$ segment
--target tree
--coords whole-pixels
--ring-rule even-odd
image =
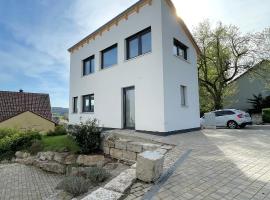
[[[255,61],[254,57],[254,53],[250,50],[250,46],[251,36],[247,34],[248,35],[242,35],[239,31],[238,27],[230,25],[230,26],[223,25],[220,21],[215,28],[211,28],[209,21],[204,21],[196,28],[194,33],[195,39],[202,52],[199,58],[198,63],[199,79],[201,91],[206,91],[211,98],[208,101],[212,100],[214,109],[219,109],[223,107],[223,99],[225,95],[228,91],[228,86],[231,81],[245,71],[253,66]]]

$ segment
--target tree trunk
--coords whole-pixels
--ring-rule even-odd
[[[215,110],[218,110],[223,108],[223,104],[221,95],[217,95],[214,99],[214,106]]]

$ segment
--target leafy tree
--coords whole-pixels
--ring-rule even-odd
[[[251,35],[249,34],[244,35],[240,33],[238,27],[230,25],[223,25],[220,21],[214,29],[210,25],[209,21],[204,21],[198,25],[194,33],[195,38],[202,52],[198,62],[199,79],[201,90],[207,93],[205,96],[212,97],[207,99],[208,102],[212,101],[213,109],[219,109],[223,107],[223,101],[225,94],[231,91],[228,89],[229,83],[246,70],[250,68],[254,65],[256,56],[252,49],[250,49]]]

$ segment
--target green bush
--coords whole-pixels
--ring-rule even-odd
[[[66,135],[67,133],[66,128],[62,125],[58,125],[56,126],[54,131],[49,131],[47,134],[47,136],[53,136]]]
[[[99,167],[92,167],[90,168],[85,171],[86,177],[91,183],[95,183],[94,184],[103,182],[110,177],[110,173],[108,172],[104,169]]]
[[[263,122],[268,123],[270,123],[270,108],[266,108],[262,110],[262,114]]]
[[[1,128],[0,131],[0,139],[5,138],[3,137],[9,136],[15,134],[19,132],[17,129],[3,128]]]
[[[66,177],[57,185],[56,189],[64,190],[64,191],[69,193],[76,197],[83,194],[87,192],[90,186],[90,184],[87,180],[82,177],[78,177],[72,176],[70,177]]]
[[[29,148],[28,151],[31,153],[29,154],[35,155],[39,152],[40,152],[42,151],[44,146],[41,140],[34,140],[33,139],[32,144]]]
[[[14,130],[10,132],[9,133],[11,134],[8,134],[0,139],[0,155],[11,154],[12,152],[14,153],[19,150],[21,150],[27,148],[31,146],[33,140],[39,140],[41,139],[41,135],[37,132],[33,131],[24,131]]]
[[[82,123],[79,125],[70,125],[68,128],[68,132],[74,139],[81,149],[81,153],[87,154],[92,153],[98,151],[100,146],[101,140],[101,128],[98,127],[98,124],[96,119],[92,120],[89,120],[85,122],[87,123]]]

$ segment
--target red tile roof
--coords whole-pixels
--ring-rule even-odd
[[[51,107],[50,103],[50,99],[48,94],[32,93],[20,92],[0,91],[0,122],[4,121],[17,115],[24,112],[29,111],[34,113],[42,117],[51,121],[52,119]]]

